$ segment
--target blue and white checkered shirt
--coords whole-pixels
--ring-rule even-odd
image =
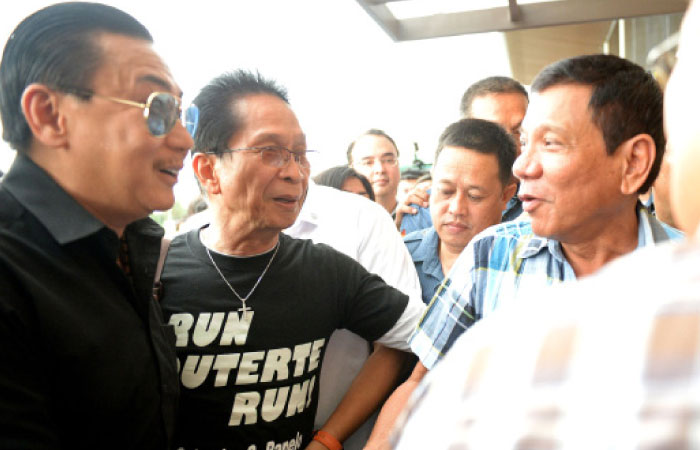
[[[410,341],[411,348],[426,368],[431,369],[444,355],[460,335],[475,322],[495,310],[513,302],[517,297],[528,296],[535,297],[549,286],[576,280],[574,270],[564,256],[560,243],[553,239],[544,238],[533,234],[530,221],[513,221],[490,227],[474,238],[456,261],[449,275],[430,303]],[[645,209],[638,207],[638,248],[664,241],[681,239],[681,232],[662,223],[648,213]]]
[[[568,450],[591,449],[700,449],[700,317],[700,242],[650,246],[620,258],[579,283],[554,287],[494,313],[461,336],[442,362],[424,378],[395,427],[394,448],[398,450],[423,449],[549,449]]]

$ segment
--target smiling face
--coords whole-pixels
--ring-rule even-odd
[[[499,168],[496,154],[486,154],[464,148],[446,146],[440,153],[433,171],[433,181],[430,202],[430,211],[432,220],[441,242],[441,246],[448,246],[452,252],[460,252],[475,235],[484,229],[501,221],[501,213],[514,191],[514,185],[510,185],[512,189],[504,189],[499,179]]]
[[[590,238],[619,211],[621,203],[622,151],[608,156],[602,133],[592,120],[588,104],[592,91],[592,87],[575,84],[553,85],[532,96],[524,125],[526,136],[521,155],[516,159],[513,169],[514,175],[520,179],[519,196],[523,202],[523,209],[531,216],[533,231],[540,236],[555,238],[568,244]]]
[[[114,34],[100,34],[95,42],[102,48],[103,64],[97,71],[90,89],[97,94],[86,101],[71,95],[65,96],[66,127],[70,130],[66,153],[71,160],[71,175],[68,190],[87,209],[107,224],[119,223],[123,225],[149,214],[153,211],[169,209],[174,202],[173,187],[187,151],[194,144],[182,124],[178,122],[170,132],[159,138],[150,134],[146,125],[143,109],[114,102],[99,96],[109,96],[144,103],[152,92],[157,91],[173,93],[178,99],[182,95],[164,63],[153,51],[149,42]]]
[[[242,151],[219,156],[207,155],[215,160],[214,164],[218,179],[218,192],[213,201],[215,214],[229,217],[243,228],[276,233],[292,225],[300,212],[308,183],[309,169],[303,169],[292,157],[286,167],[278,168],[264,164],[260,152]],[[234,106],[236,115],[242,119],[242,128],[227,141],[230,149],[271,146],[283,147],[296,152],[306,152],[306,139],[294,113],[285,102],[271,94],[255,94],[243,98]]]

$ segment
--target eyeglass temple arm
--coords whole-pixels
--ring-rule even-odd
[[[106,99],[113,101],[117,103],[128,105],[141,108],[147,108],[148,106],[147,104],[118,98],[96,94],[91,94],[94,96]]]

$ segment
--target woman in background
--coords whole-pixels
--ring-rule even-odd
[[[348,166],[336,166],[323,171],[316,175],[313,179],[316,184],[328,186],[341,190],[361,195],[375,202],[375,196],[371,185],[367,178]]]

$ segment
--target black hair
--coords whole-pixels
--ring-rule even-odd
[[[390,143],[395,147],[397,159],[399,155],[399,151],[397,146],[395,142],[387,133],[382,130],[378,129],[369,129],[360,135],[358,138],[367,135],[381,136],[392,142]],[[350,143],[347,149],[346,156],[347,156],[348,164],[352,164],[352,151],[356,143],[357,139],[356,139]]]
[[[533,92],[540,92],[555,85],[570,84],[590,85],[593,89],[588,106],[593,122],[602,132],[608,154],[613,154],[622,143],[639,134],[649,134],[654,141],[656,148],[656,155],[646,181],[639,189],[639,193],[646,193],[658,176],[665,149],[665,139],[663,131],[663,94],[658,84],[652,75],[636,64],[613,55],[596,54],[580,56],[559,61],[544,68],[536,77],[532,85]]]
[[[460,103],[460,113],[462,118],[470,117],[473,100],[478,97],[490,94],[512,93],[521,94],[528,100],[528,93],[521,83],[514,79],[502,76],[493,76],[485,78],[474,83],[465,91]]]
[[[238,102],[248,96],[256,94],[270,94],[289,104],[287,91],[274,81],[263,77],[260,73],[241,70],[236,71],[225,73],[215,78],[202,89],[193,102],[199,109],[199,119],[196,133],[194,139],[195,145],[192,152],[212,152],[220,155],[227,147],[228,142],[233,135],[243,127],[244,117],[239,117],[236,106]]]
[[[482,153],[495,155],[498,161],[500,182],[504,187],[512,180],[512,167],[516,157],[516,146],[513,139],[500,125],[486,120],[467,118],[449,125],[443,132],[440,137],[434,160],[436,165],[439,155],[446,146],[464,148]]]
[[[132,16],[116,8],[98,3],[70,2],[51,5],[28,16],[17,26],[6,43],[0,65],[0,113],[3,129],[3,139],[17,151],[24,152],[29,148],[32,138],[32,133],[21,110],[21,98],[26,87],[33,83],[40,83],[59,90],[62,86],[76,86],[87,89],[91,88],[95,73],[103,62],[103,54],[96,38],[100,33],[112,33],[136,38],[152,42],[152,37],[146,28]]]
[[[316,175],[313,179],[316,184],[328,186],[341,190],[343,185],[348,178],[357,178],[362,183],[371,201],[375,201],[375,196],[371,184],[367,178],[356,171],[352,168],[344,165],[330,168],[323,171]]]

